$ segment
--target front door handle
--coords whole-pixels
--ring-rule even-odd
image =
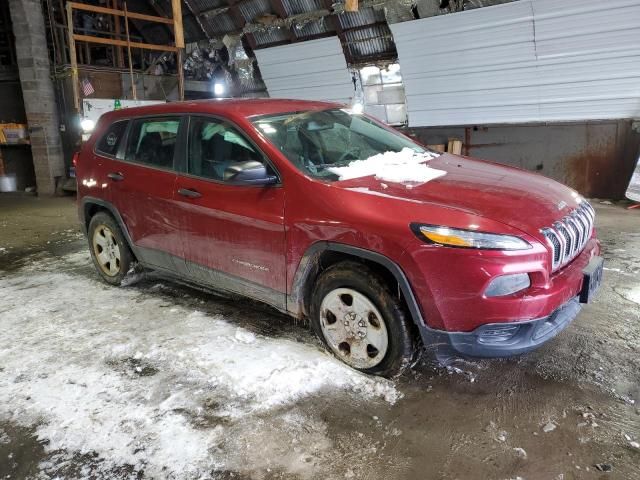
[[[200,198],[202,195],[198,192],[195,190],[183,188],[180,188],[178,191],[179,194],[186,197],[191,198]]]
[[[121,173],[117,172],[112,172],[108,174],[107,177],[113,181],[120,181],[124,180],[124,176]]]

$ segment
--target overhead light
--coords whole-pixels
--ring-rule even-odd
[[[95,127],[95,122],[92,120],[88,118],[83,118],[80,123],[81,129],[82,127],[83,132],[88,133],[93,131]]]
[[[364,105],[362,103],[358,102],[354,104],[353,104],[351,109],[352,113],[357,115],[362,114],[364,109]]]
[[[379,67],[373,66],[366,66],[362,68],[361,68],[360,72],[363,77],[367,78],[374,75],[379,75],[380,71]]]
[[[218,96],[223,95],[225,92],[225,85],[222,83],[216,83],[214,84],[214,88],[213,90],[215,95]]]

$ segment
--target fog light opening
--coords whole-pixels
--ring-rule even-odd
[[[511,339],[516,335],[520,328],[520,325],[505,325],[503,326],[492,326],[492,327],[483,329],[478,339],[479,342],[485,344],[492,344],[505,342]]]
[[[511,274],[495,277],[488,286],[485,292],[485,297],[494,297],[505,296],[513,294],[528,288],[531,286],[529,274],[525,273],[519,273],[517,274]]]

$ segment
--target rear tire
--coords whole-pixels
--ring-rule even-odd
[[[412,325],[402,301],[393,294],[389,286],[381,276],[365,264],[354,261],[344,261],[327,268],[317,280],[311,298],[310,307],[311,323],[317,335],[334,355],[348,365],[365,373],[388,377],[398,376],[411,364],[418,350]]]
[[[123,234],[118,224],[112,216],[105,212],[99,212],[91,218],[88,229],[88,239],[92,259],[98,273],[104,281],[112,285],[119,286],[129,270],[133,262],[133,255]]]

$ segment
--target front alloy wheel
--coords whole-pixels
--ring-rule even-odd
[[[418,352],[418,340],[414,334],[414,329],[402,298],[396,292],[398,287],[368,265],[354,260],[346,260],[330,266],[319,275],[312,290],[309,309],[311,323],[316,333],[334,355],[348,365],[366,373],[390,377],[398,375],[412,363]]]
[[[322,301],[320,308],[320,321],[322,332],[330,349],[347,364],[357,369],[370,369],[381,363],[387,353],[388,347],[388,333],[384,319],[373,303],[365,296],[351,288],[339,288],[329,292]]]

